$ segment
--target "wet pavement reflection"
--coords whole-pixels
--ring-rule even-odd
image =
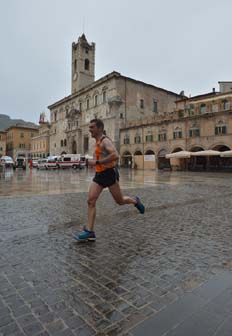
[[[93,243],[77,243],[72,237],[72,232],[80,232],[87,217],[86,193],[94,175],[92,170],[75,171],[71,170],[38,171],[34,169],[25,171],[7,171],[0,175],[0,335],[25,336],[75,336],[79,335],[118,336],[146,334],[147,327],[153,336],[153,326],[155,325],[157,335],[179,335],[168,328],[173,328],[189,314],[183,328],[193,325],[192,315],[198,308],[198,304],[202,304],[200,312],[194,320],[194,324],[202,323],[204,329],[198,330],[197,334],[221,336],[214,328],[225,331],[229,328],[229,319],[232,315],[232,289],[231,282],[232,263],[231,259],[232,243],[232,179],[230,173],[209,173],[137,171],[120,169],[122,192],[133,197],[139,195],[147,208],[144,215],[139,214],[135,207],[128,205],[121,207],[115,204],[108,191],[103,192],[97,203],[96,232],[97,240]],[[189,331],[180,335],[192,335]]]
[[[8,169],[4,172],[0,172],[0,196],[16,196],[39,194],[54,194],[78,192],[84,192],[88,191],[89,186],[92,180],[94,173],[92,169],[86,170],[73,170],[69,169],[65,170],[44,170],[28,169],[27,171],[21,170],[15,171],[11,169]],[[205,183],[209,182],[215,184],[222,179],[226,180],[230,180],[230,175],[227,173],[204,173],[182,172],[143,171],[124,169],[120,169],[120,184],[123,189],[128,188],[140,188],[162,184],[166,184],[175,185],[186,182],[191,183]]]

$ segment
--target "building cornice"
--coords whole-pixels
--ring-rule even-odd
[[[216,117],[217,116],[227,114],[232,114],[232,110],[226,110],[228,111],[223,111],[206,113],[199,115],[191,116],[187,116],[179,118],[171,117],[173,118],[167,118],[162,120],[146,121],[142,123],[135,125],[133,125],[123,128],[120,129],[120,132],[125,131],[127,131],[131,129],[135,129],[143,127],[155,126],[159,126],[163,124],[173,123],[180,122],[184,122],[187,120],[192,120],[208,118]]]
[[[121,75],[119,72],[114,71],[110,73],[99,79],[95,81],[89,85],[74,93],[48,106],[48,109],[52,109],[61,105],[66,102],[70,101],[70,99],[76,98],[82,95],[92,89],[102,84],[111,79],[115,78],[120,79],[120,78],[126,80],[131,81],[135,83],[141,84],[158,90],[175,96],[180,98],[184,97],[180,95],[171,91],[158,87],[151,84],[146,83],[132,78]]]
[[[21,129],[34,130],[38,131],[39,130],[39,126],[32,127],[28,126],[20,125],[14,125],[9,127],[6,129],[6,133],[7,132],[12,129]]]

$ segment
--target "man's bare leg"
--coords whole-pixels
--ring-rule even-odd
[[[121,190],[120,186],[118,182],[115,183],[115,184],[109,187],[109,190],[110,192],[117,204],[122,205],[127,204],[131,204],[135,205],[137,201],[128,196],[123,196]]]
[[[88,229],[89,231],[93,231],[96,214],[96,202],[99,196],[103,189],[103,187],[94,182],[92,182],[89,190],[88,199]]]

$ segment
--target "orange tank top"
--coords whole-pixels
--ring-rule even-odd
[[[109,154],[104,148],[103,144],[102,146],[102,141],[107,137],[105,136],[104,136],[96,142],[95,152],[95,156],[96,160],[100,161],[101,160],[108,156]],[[111,161],[111,162],[98,165],[95,166],[95,171],[97,172],[101,172],[106,170],[107,169],[112,168],[116,166],[116,162],[115,161]]]

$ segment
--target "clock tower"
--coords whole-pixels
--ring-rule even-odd
[[[94,82],[95,78],[95,43],[89,44],[84,34],[79,38],[77,43],[73,42],[72,45],[72,94],[80,90],[85,87]]]

